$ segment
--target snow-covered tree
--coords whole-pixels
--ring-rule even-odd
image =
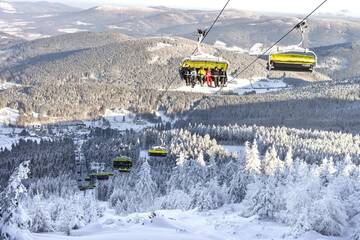
[[[155,202],[155,206],[159,209],[178,209],[187,210],[190,206],[192,198],[185,192],[180,190],[174,190],[167,194],[167,195],[157,198]]]
[[[255,139],[250,149],[249,144],[250,143],[246,142],[245,147],[245,171],[250,174],[260,174],[261,172],[261,164],[260,157],[256,140]]]
[[[5,190],[1,193],[0,206],[0,233],[1,239],[8,240],[13,240],[23,239],[26,234],[27,229],[29,229],[30,225],[30,220],[24,209],[22,204],[27,195],[27,190],[23,184],[22,181],[28,178],[30,171],[29,164],[30,166],[30,161],[24,161],[18,166],[10,177],[8,184]]]
[[[292,147],[289,147],[289,148],[286,154],[284,162],[285,162],[285,167],[290,170],[293,166],[293,162],[294,162],[293,156]]]
[[[322,195],[320,199],[316,200],[313,199],[312,207],[309,213],[309,220],[311,220],[312,225],[311,229],[316,231],[324,235],[339,236],[343,234],[347,226],[347,220],[348,218],[344,204],[338,197],[336,193],[332,192],[328,187]]]
[[[178,166],[182,166],[186,161],[186,159],[187,161],[186,156],[184,152],[180,152],[179,157],[176,161],[176,163]]]
[[[243,171],[242,166],[239,166],[239,171],[235,172],[231,181],[228,189],[230,202],[235,203],[240,203],[244,198],[246,194],[248,184],[253,180],[253,176],[251,176],[246,172]]]
[[[277,153],[275,147],[271,147],[268,151],[266,151],[263,162],[263,169],[265,174],[271,176],[269,175],[274,175],[275,171],[278,169],[283,169],[283,164],[279,158],[278,159]]]
[[[200,166],[205,167],[206,165],[204,158],[204,155],[203,151],[200,151],[199,155],[198,153],[197,161]]]
[[[29,209],[29,215],[33,217],[30,218],[32,219],[30,228],[32,232],[38,232],[36,233],[47,232],[51,232],[52,230],[51,217],[49,212],[44,205],[42,200],[42,196],[40,195],[36,195],[33,199],[32,204],[31,202],[32,207],[30,208]]]
[[[139,172],[137,181],[135,186],[135,190],[137,194],[137,201],[141,210],[149,210],[149,208],[153,205],[155,197],[156,189],[156,185],[152,178],[151,173],[151,168],[148,162],[146,161],[145,160],[141,167]]]
[[[329,159],[325,158],[322,163],[319,167],[318,170],[320,177],[322,181],[322,184],[326,186],[334,177],[334,173],[335,174],[337,170],[336,169],[332,158]]]
[[[356,165],[353,163],[351,158],[350,155],[347,154],[344,159],[343,163],[343,167],[340,169],[341,173],[340,173],[341,175],[349,177],[356,174]]]
[[[136,211],[137,207],[137,203],[134,200],[136,193],[135,191],[131,191],[126,188],[119,187],[115,188],[110,196],[109,201],[111,207],[115,208],[115,212],[119,215]]]
[[[198,184],[200,184],[200,185],[205,181],[206,177],[206,167],[202,166],[200,166],[198,162],[196,160],[192,159],[188,159],[183,165],[179,166],[176,167],[173,172],[169,181],[169,187],[170,191],[176,190],[180,190],[184,191],[188,193]]]
[[[216,209],[222,206],[226,203],[226,189],[225,189],[219,185],[217,179],[213,179],[203,187],[197,190],[199,194],[197,194],[197,202],[196,207],[198,207],[200,211],[201,210],[207,210]]]

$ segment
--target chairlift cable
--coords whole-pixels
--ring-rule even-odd
[[[264,56],[274,47],[279,43],[291,33],[296,29],[298,28],[298,26],[305,22],[308,19],[319,9],[329,0],[325,0],[320,4],[312,11],[307,15],[298,23],[285,34],[277,41],[270,47],[260,55],[256,58],[241,71],[234,76],[234,80],[235,79],[246,71],[254,64],[260,59]],[[222,85],[217,93],[221,93],[221,92],[224,87]],[[251,79],[250,81],[249,79],[251,86],[253,86]]]
[[[218,21],[220,17],[225,10],[228,5],[229,4],[231,0],[228,0],[222,9],[217,16],[212,24],[208,30],[207,29],[203,37],[200,42],[200,44],[203,42],[209,33],[213,28]],[[198,49],[197,46],[196,48],[193,52],[192,54],[193,56]]]

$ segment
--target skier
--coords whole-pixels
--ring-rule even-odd
[[[190,76],[191,74],[191,83],[193,89],[196,83],[197,77],[198,75],[197,70],[195,67],[191,72]]]
[[[211,70],[209,67],[208,69],[205,76],[206,81],[208,86],[211,87],[212,87],[213,79],[212,72],[211,74]]]
[[[212,71],[213,79],[214,77],[215,87],[219,87],[220,83],[220,75],[219,71],[217,67],[214,67],[216,68]]]
[[[188,65],[186,65],[182,70],[182,74],[185,80],[186,84],[186,86],[189,86],[190,84],[190,69]]]
[[[206,70],[202,67],[199,71],[199,79],[198,79],[201,85],[203,85],[205,81]]]
[[[226,73],[221,67],[219,71],[220,81],[220,82],[223,87],[226,83]]]

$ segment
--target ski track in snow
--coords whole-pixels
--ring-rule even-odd
[[[250,92],[254,91],[258,94],[277,91],[284,89],[290,88],[284,81],[277,79],[275,80],[263,78],[253,78],[251,81],[246,79],[236,79],[230,80],[227,84],[227,86],[222,89],[222,92],[232,92],[239,95],[243,95]],[[184,86],[174,89],[169,90],[172,91],[176,91],[191,92],[198,93],[213,94],[218,93],[220,88],[209,87],[205,84],[201,87],[198,83],[194,88],[188,86]],[[251,87],[251,82],[253,87]]]
[[[69,240],[73,239],[80,240],[116,240],[120,239],[133,240],[146,240],[150,239],[163,240],[203,240],[207,239],[216,240],[237,240],[241,239],[248,240],[280,240],[287,239],[310,240],[341,240],[345,238],[327,237],[312,231],[295,238],[291,234],[291,229],[284,225],[272,222],[259,220],[255,217],[245,218],[241,217],[239,213],[241,209],[241,205],[228,205],[220,209],[204,212],[199,212],[196,210],[183,211],[179,210],[161,210],[155,212],[157,216],[151,220],[149,217],[151,213],[136,213],[125,216],[117,216],[112,209],[107,209],[104,216],[100,220],[81,229],[71,231],[70,237],[59,233],[32,234],[33,240]]]

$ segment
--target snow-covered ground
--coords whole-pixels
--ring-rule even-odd
[[[44,14],[42,15],[35,16],[35,18],[49,18],[57,15],[51,14]]]
[[[148,61],[148,64],[157,64],[155,63],[159,62],[160,56],[156,55],[154,56],[153,56],[151,60]]]
[[[152,52],[160,50],[164,48],[170,47],[174,46],[173,45],[166,43],[160,42],[158,43],[154,46],[148,48],[148,51]]]
[[[141,150],[140,152],[140,156],[138,156],[142,159],[150,159],[149,155],[148,154],[148,150]]]
[[[20,87],[21,85],[9,82],[3,82],[5,83],[0,83],[0,90],[4,90],[9,89],[15,87]]]
[[[206,212],[200,212],[196,210],[185,211],[177,210],[166,210],[156,211],[156,217],[152,218],[150,213],[136,213],[126,216],[116,216],[113,210],[107,209],[103,218],[96,222],[78,230],[71,231],[70,236],[66,236],[60,233],[48,234],[32,234],[33,240],[64,240],[68,239],[85,240],[116,240],[120,239],[133,240],[148,240],[152,239],[161,240],[211,240],[237,240],[241,239],[248,240],[280,240],[287,239],[310,240],[340,240],[344,238],[326,237],[312,231],[304,234],[295,239],[290,228],[284,225],[266,221],[261,221],[256,217],[244,218],[240,216],[241,205],[229,205],[220,209]]]
[[[112,29],[123,29],[131,31],[131,29],[129,29],[126,27],[122,27],[115,25],[108,25],[107,28]]]
[[[233,153],[239,156],[243,154],[244,152],[244,146],[242,145],[221,145],[227,153]]]
[[[81,26],[90,26],[94,24],[80,21],[76,21],[75,24]]]
[[[17,119],[20,115],[18,110],[6,107],[7,108],[4,108],[0,109],[0,124],[12,124],[16,123]]]
[[[347,60],[343,58],[331,57],[326,57],[328,58],[323,59],[321,63],[318,66],[318,68],[323,68],[328,69],[333,71],[335,70],[339,70],[346,69],[348,65],[348,61]]]
[[[273,80],[275,79],[259,78],[253,78],[252,80],[242,79],[234,79],[229,81],[226,87],[222,88],[222,92],[232,92],[239,95],[243,95],[247,93],[255,91],[258,94],[262,93],[278,91],[284,89],[290,88],[283,80],[279,79]],[[197,93],[214,94],[219,92],[219,88],[208,87],[205,83],[203,87],[198,84],[193,88],[190,86],[183,86],[170,91],[175,91],[192,92]]]
[[[14,21],[8,21],[0,20],[0,27],[1,31],[10,35],[17,37],[23,38],[27,40],[32,40],[42,38],[49,37],[49,35],[45,35],[38,33],[34,32],[37,28],[32,25],[33,26],[29,26],[35,22],[30,22],[18,20]]]
[[[16,136],[19,131],[18,129],[14,129],[3,125],[0,125],[0,148],[7,148],[9,151],[11,148],[12,144],[17,143],[19,139]]]
[[[75,28],[64,28],[56,30],[59,32],[68,33],[74,33],[79,32],[86,31],[86,30]]]
[[[133,113],[127,110],[122,109],[116,110],[112,110],[106,109],[103,118],[107,120],[110,125],[111,128],[121,130],[132,129],[136,131],[139,131],[147,127],[155,126],[154,125],[154,124],[142,119],[136,119],[136,114]],[[88,126],[95,127],[106,127],[106,125],[104,126],[104,122],[101,120],[98,120],[94,121],[84,121],[84,123]],[[167,117],[165,113],[161,111],[158,111],[154,114],[158,117],[161,117],[161,119],[163,123],[168,122],[174,122],[168,117]]]
[[[241,47],[234,46],[230,47],[227,46],[227,44],[221,41],[217,41],[214,43],[214,47],[221,49],[223,49],[229,51],[241,53],[249,53],[249,50],[241,48]]]
[[[102,5],[97,7],[94,9],[98,11],[113,12],[122,12],[136,10],[134,11],[151,12],[156,12],[160,10],[154,8],[148,7],[136,7],[138,6],[130,7],[122,7],[110,5]]]
[[[0,148],[4,149],[6,148],[9,150],[11,150],[13,144],[14,144],[18,143],[20,139],[36,141],[40,141],[42,139],[39,137],[20,137],[19,135],[23,129],[21,128],[15,128],[9,127],[5,125],[0,125]],[[47,138],[42,138],[45,139],[49,139]]]

